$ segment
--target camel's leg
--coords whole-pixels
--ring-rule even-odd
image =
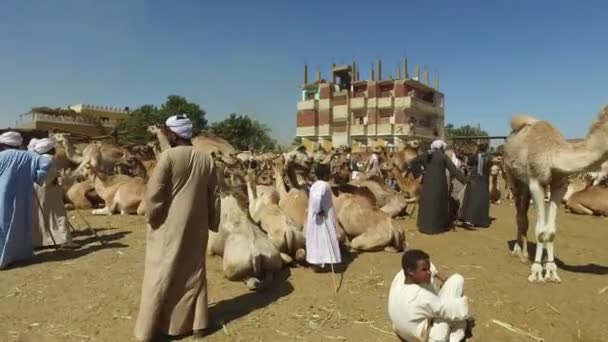
[[[594,215],[594,212],[590,209],[586,207],[585,207],[580,203],[569,203],[569,208],[571,213],[582,215]]]
[[[546,245],[545,236],[546,227],[545,204],[544,200],[545,196],[545,192],[539,181],[535,179],[530,179],[529,184],[530,191],[536,207],[537,209],[537,222],[535,226],[535,234],[537,243],[536,246],[536,252],[534,262],[531,267],[531,273],[528,279],[531,282],[544,282],[544,279],[542,275],[543,269],[541,262],[542,256]]]
[[[567,189],[566,183],[559,183],[557,184],[552,184],[552,189],[548,212],[546,228],[544,234],[541,236],[546,245],[547,251],[547,262],[545,266],[546,273],[544,279],[545,281],[561,282],[561,280],[557,274],[557,267],[554,261],[554,240],[556,236],[556,218],[559,205]]]
[[[523,262],[528,262],[527,238],[527,234],[529,226],[528,215],[531,194],[528,188],[525,184],[521,183],[522,187],[517,190],[514,197],[516,209],[517,232],[515,244],[513,248],[512,255],[520,257]]]
[[[91,213],[93,215],[112,215],[112,212],[110,207],[106,206],[104,208],[98,209],[93,209]]]

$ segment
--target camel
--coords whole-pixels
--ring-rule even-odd
[[[339,223],[350,240],[350,248],[354,250],[363,251],[375,251],[383,249],[387,251],[401,251],[404,249],[405,237],[404,232],[398,228],[394,226],[393,221],[390,215],[375,207],[369,198],[358,194],[345,192],[340,194],[333,198],[334,205]]]
[[[223,189],[221,193],[221,217],[218,232],[210,232],[207,250],[207,255],[217,255],[222,257],[224,276],[231,281],[244,280],[250,290],[259,290],[272,279],[273,274],[281,269],[283,260],[278,250],[268,238],[253,221],[248,213],[247,196],[242,191]],[[259,279],[264,276],[263,280]]]
[[[531,267],[530,282],[542,282],[546,281],[561,282],[554,259],[554,242],[556,235],[556,217],[558,207],[567,189],[568,175],[578,172],[603,162],[608,158],[608,146],[606,138],[608,134],[608,105],[598,115],[584,141],[576,143],[568,143],[557,129],[548,122],[539,120],[529,116],[515,116],[511,121],[512,132],[505,144],[504,151],[505,170],[513,192],[516,207],[517,227],[517,238],[513,253],[527,259],[527,238],[528,222],[527,213],[531,197],[537,209],[537,218],[535,233],[537,242],[535,259]],[[548,212],[544,203],[545,189],[548,185],[551,190]],[[543,277],[542,255],[545,248],[547,252],[547,261],[544,268],[545,273]]]
[[[587,215],[608,216],[608,188],[602,186],[592,185],[597,180],[593,178],[583,181],[577,179],[571,180],[565,195],[564,196],[565,206],[572,214]]]
[[[104,208],[92,210],[92,215],[112,215],[118,211],[123,215],[130,214],[145,215],[145,203],[144,198],[146,186],[145,180],[139,177],[131,177],[123,175],[108,176],[104,174],[90,165],[85,166],[90,181],[93,182],[95,190],[99,196],[103,199],[105,204]]]
[[[492,165],[490,169],[490,183],[489,188],[490,198],[490,202],[493,204],[500,204],[501,202],[501,194],[500,190],[498,186],[498,181],[500,174],[500,169],[498,165]]]
[[[256,176],[254,170],[249,170],[246,176],[247,190],[249,201],[249,211],[252,218],[267,233],[268,237],[273,244],[281,253],[281,257],[286,264],[290,264],[294,261],[292,255],[298,263],[305,260],[305,238],[297,224],[281,211],[278,204],[279,200],[279,194],[275,191],[266,192],[259,196],[256,187]]]
[[[66,209],[91,209],[104,202],[95,192],[94,184],[91,181],[87,180],[80,182],[75,182],[75,177],[71,175],[64,169],[59,171],[58,179],[58,183],[62,189],[64,194],[64,200]]]
[[[235,166],[238,162],[238,159],[234,157],[236,151],[232,145],[222,138],[203,132],[196,136],[193,136],[191,140],[193,148],[206,152],[213,156],[216,159],[220,159],[227,165]],[[163,126],[154,125],[156,126],[148,126],[148,132],[156,136],[159,146],[161,152],[171,147],[165,131],[167,128]]]
[[[140,159],[134,156],[132,156],[118,161],[114,164],[113,171],[114,175],[125,175],[133,177],[140,177],[147,181],[148,175],[146,167]]]
[[[78,167],[73,171],[77,175],[86,176],[86,165],[108,172],[112,171],[116,162],[132,157],[128,150],[116,145],[95,141],[91,143],[83,150],[81,155],[78,155],[73,145],[70,143],[65,134],[55,134],[54,136],[55,140],[63,146],[67,157],[73,162],[78,163]]]
[[[285,170],[287,167],[282,156],[278,156],[274,161],[273,165],[275,185],[280,198],[278,204],[282,212],[295,222],[296,225],[303,228],[307,220],[308,204],[309,199],[307,193],[303,190],[292,187],[287,191],[284,181],[285,175]]]

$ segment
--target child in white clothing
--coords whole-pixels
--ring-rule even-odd
[[[402,270],[398,272],[393,281],[389,292],[388,307],[389,316],[393,324],[393,329],[402,340],[410,342],[427,341],[441,341],[460,342],[471,336],[467,328],[467,320],[469,316],[468,300],[463,294],[464,278],[456,273],[444,281],[431,262],[428,254],[420,250],[408,250],[402,256]],[[436,280],[442,281],[443,285],[440,290]]]

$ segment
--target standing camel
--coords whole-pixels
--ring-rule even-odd
[[[537,220],[535,228],[535,234],[537,242],[535,259],[531,267],[530,282],[542,282],[547,281],[560,282],[554,258],[554,241],[556,234],[556,217],[558,207],[567,189],[569,175],[603,162],[608,156],[608,105],[599,114],[584,141],[576,143],[568,143],[557,129],[548,122],[539,120],[528,116],[517,116],[511,119],[512,132],[505,145],[504,152],[505,168],[515,201],[517,226],[517,237],[513,253],[527,260],[527,238],[528,222],[527,213],[531,197],[537,209]],[[548,185],[551,190],[549,206],[547,211],[544,201],[545,190]],[[541,261],[544,249],[547,249],[547,260],[544,266],[544,276]]]

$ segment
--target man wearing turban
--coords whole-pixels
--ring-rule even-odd
[[[206,249],[209,230],[217,231],[219,225],[220,209],[220,200],[215,166],[212,157],[203,151],[193,149],[190,140],[192,136],[192,123],[185,115],[177,115],[166,119],[167,135],[171,148],[162,152],[149,181],[145,197],[147,213],[148,229],[144,273],[140,306],[134,334],[139,341],[151,341],[162,335],[180,335],[193,334],[200,337],[207,333],[208,320],[206,269]]]
[[[35,192],[35,196],[34,200],[38,203],[35,206],[33,238],[34,247],[40,247],[53,245],[55,243],[65,248],[74,248],[78,246],[72,242],[72,237],[69,228],[69,223],[63,200],[63,192],[57,181],[58,174],[54,164],[49,170],[47,178],[42,185],[34,184]],[[33,138],[28,145],[28,150],[54,161],[55,147],[55,142],[49,138],[39,139]]]
[[[411,161],[411,165],[421,163],[424,170],[422,184],[421,194],[419,198],[417,225],[420,231],[427,234],[435,234],[444,232],[448,230],[451,223],[451,216],[449,210],[449,193],[447,177],[447,171],[457,178],[463,184],[468,183],[468,179],[463,174],[444,153],[446,143],[441,140],[436,140],[431,143],[430,150]]]
[[[43,184],[54,161],[28,151],[19,150],[23,144],[23,140],[20,134],[16,132],[7,132],[0,135],[0,270],[15,262],[27,260],[33,257],[33,216],[35,203],[33,197],[33,183]]]

